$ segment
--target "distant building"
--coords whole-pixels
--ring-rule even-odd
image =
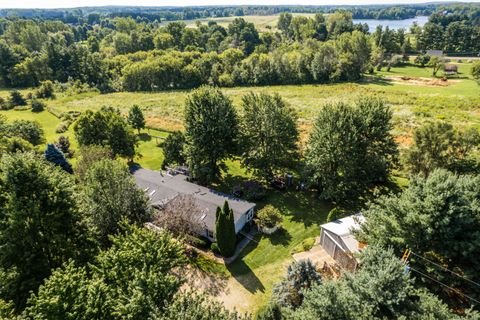
[[[187,181],[187,176],[182,174],[171,175],[156,171],[139,168],[133,174],[136,180],[137,186],[142,189],[149,195],[152,206],[157,207],[161,207],[179,195],[193,195],[197,205],[202,211],[201,217],[197,218],[202,222],[204,229],[201,235],[206,237],[212,241],[215,241],[215,224],[217,207],[223,207],[225,200],[227,200],[234,214],[235,230],[237,234],[243,229],[245,225],[253,219],[255,204],[250,202],[245,201]]]
[[[444,54],[442,50],[428,50],[427,49],[426,54],[430,56],[443,57],[444,55]]]
[[[350,266],[350,268],[355,269],[357,263],[352,254],[359,252],[365,245],[359,242],[358,242],[352,232],[360,228],[360,224],[365,220],[364,216],[360,214],[356,214],[321,225],[320,238],[320,244],[326,252],[340,264],[344,266],[354,264],[354,266]]]

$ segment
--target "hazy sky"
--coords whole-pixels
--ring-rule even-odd
[[[251,4],[274,5],[294,4],[317,5],[346,4],[350,5],[369,4],[378,4],[393,3],[397,4],[414,3],[424,3],[428,0],[337,0],[249,0],[0,0],[0,8],[61,8],[91,6],[118,5],[141,6],[183,6],[216,5],[238,5]],[[480,0],[472,0],[469,2],[480,2]],[[459,2],[462,0],[452,0]]]

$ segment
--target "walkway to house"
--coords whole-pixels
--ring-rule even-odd
[[[305,260],[310,259],[314,265],[316,265],[318,269],[319,268],[323,267],[324,263],[331,264],[331,265],[335,264],[335,260],[323,249],[321,245],[318,244],[318,241],[316,241],[317,244],[312,247],[309,251],[301,252],[302,253],[293,254],[293,259],[296,261]]]

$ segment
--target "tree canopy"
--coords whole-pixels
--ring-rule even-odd
[[[343,103],[330,104],[322,108],[316,120],[308,142],[306,157],[307,174],[310,178],[312,183],[317,186],[323,198],[339,201],[360,195],[375,183],[386,181],[390,171],[396,163],[397,155],[397,147],[393,137],[390,132],[392,128],[391,120],[392,114],[389,108],[380,100],[366,99],[358,101],[356,105],[350,105]]]

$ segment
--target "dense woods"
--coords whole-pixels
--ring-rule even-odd
[[[368,30],[368,26],[353,23],[354,13],[348,10],[334,12],[325,17],[321,12],[312,17],[294,16],[290,13],[281,13],[278,23],[278,31],[259,32],[253,23],[248,22],[242,18],[236,18],[226,28],[213,21],[191,27],[180,21],[165,23],[155,20],[127,17],[111,17],[99,14],[84,21],[75,23],[52,19],[28,19],[9,17],[0,19],[0,78],[3,86],[18,87],[38,86],[42,81],[52,80],[63,83],[74,79],[103,91],[150,91],[196,87],[203,84],[225,86],[318,83],[343,81],[359,79],[365,71],[373,72],[375,67],[392,63],[392,56],[430,49],[439,49],[451,52],[480,52],[480,30],[477,5],[445,7],[433,14],[423,29],[415,25],[410,32],[418,40],[413,42],[405,34],[407,30],[392,30],[386,29]]]

